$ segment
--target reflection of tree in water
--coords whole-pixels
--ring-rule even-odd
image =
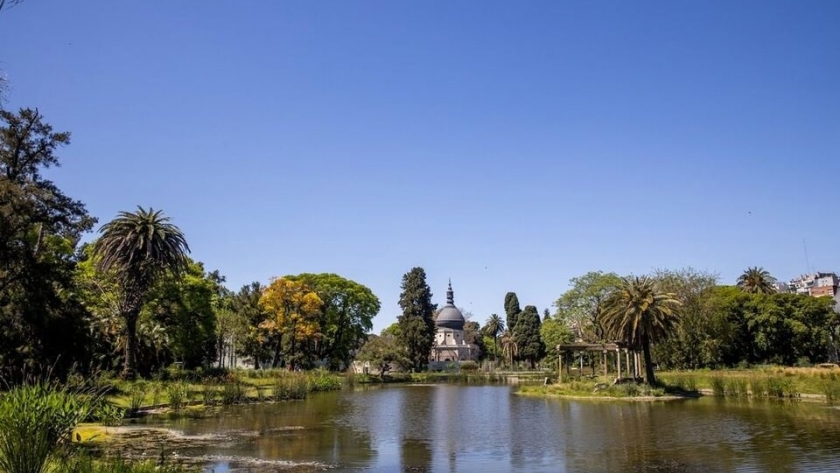
[[[400,411],[400,456],[401,470],[405,472],[430,472],[432,468],[433,453],[431,448],[432,436],[431,426],[433,407],[433,393],[434,387],[418,386],[403,389],[402,404]]]

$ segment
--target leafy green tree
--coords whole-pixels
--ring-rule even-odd
[[[141,320],[150,320],[162,327],[169,339],[169,349],[174,360],[183,363],[185,368],[207,367],[216,357],[216,310],[214,302],[219,290],[216,275],[204,273],[203,264],[189,260],[183,274],[166,274],[149,290],[141,315]]]
[[[540,336],[545,346],[547,354],[552,356],[556,354],[555,350],[558,345],[572,342],[575,338],[565,323],[553,318],[543,321],[540,327]]]
[[[17,113],[0,109],[0,366],[34,367],[44,365],[51,366],[54,375],[60,375],[75,365],[80,368],[88,363],[87,313],[78,298],[73,286],[77,258],[75,250],[81,235],[92,228],[96,220],[89,216],[83,204],[67,196],[51,181],[43,177],[42,170],[60,165],[56,150],[70,142],[70,133],[55,132],[37,110],[22,109]]]
[[[515,328],[518,316],[521,311],[519,300],[515,292],[508,292],[505,297],[504,304],[506,316],[506,325],[511,331]]]
[[[241,355],[252,360],[255,369],[260,369],[262,361],[268,359],[270,353],[262,332],[259,328],[259,324],[265,320],[268,316],[260,306],[259,301],[261,296],[265,289],[259,282],[254,282],[244,286],[232,298],[232,308],[244,327],[241,333],[241,337],[236,342],[237,351]]]
[[[125,320],[126,338],[126,353],[123,377],[130,379],[136,377],[136,361],[137,343],[136,336],[137,322],[146,296],[157,280],[168,275],[180,275],[187,269],[189,248],[182,232],[157,210],[139,208],[136,212],[120,212],[114,220],[105,224],[100,230],[101,235],[92,249],[98,258],[98,269],[103,272],[113,271],[122,291],[123,299],[120,304],[122,315]]]
[[[407,366],[411,363],[405,352],[404,348],[394,336],[390,335],[385,335],[381,336],[371,335],[367,342],[362,346],[357,357],[359,361],[370,363],[371,367],[379,371],[379,377],[384,380],[386,373],[395,368],[396,365],[403,366]]]
[[[771,294],[776,292],[775,285],[776,279],[772,277],[768,271],[760,267],[750,267],[741,274],[738,279],[736,285],[746,293],[750,293]]]
[[[464,339],[466,343],[471,344],[477,347],[479,351],[478,359],[484,359],[487,351],[482,335],[482,331],[478,322],[469,320],[465,322],[464,329]]]
[[[399,322],[395,322],[390,325],[381,331],[381,336],[391,335],[392,336],[399,340],[400,336],[400,327]]]
[[[493,352],[497,361],[498,351],[498,347],[497,343],[499,334],[505,330],[505,322],[500,316],[494,313],[490,316],[486,322],[484,329],[485,334],[493,338]]]
[[[587,341],[596,342],[604,341],[604,331],[599,321],[603,302],[609,294],[618,288],[621,283],[621,277],[614,273],[605,273],[601,271],[587,273],[581,276],[570,279],[569,283],[571,288],[560,296],[554,304],[557,310],[555,317],[568,325],[574,334]]]
[[[540,327],[541,325],[539,313],[535,306],[529,305],[524,308],[517,318],[514,334],[518,348],[518,353],[520,358],[526,360],[529,364],[531,369],[534,369],[536,362],[542,359],[545,353],[545,346],[540,336]]]
[[[608,296],[603,302],[603,308],[600,321],[607,334],[632,346],[642,348],[644,357],[647,384],[656,385],[650,346],[655,343],[671,335],[678,320],[678,310],[680,303],[673,294],[661,292],[653,279],[644,276],[624,278],[619,288]]]
[[[323,303],[319,319],[320,335],[313,349],[316,359],[326,360],[334,371],[351,365],[354,352],[366,341],[366,333],[372,329],[372,319],[380,310],[380,301],[368,287],[335,274],[326,273],[286,276],[290,279],[302,281],[316,293]]]
[[[697,369],[704,366],[714,366],[720,363],[720,349],[721,334],[716,334],[719,321],[714,318],[709,301],[718,279],[716,275],[690,268],[675,270],[656,270],[652,276],[661,291],[674,294],[681,304],[680,313],[680,322],[671,336],[653,346],[653,353],[658,362],[665,367],[680,369]]]
[[[398,318],[400,330],[400,336],[399,340],[405,348],[411,367],[414,371],[423,371],[427,366],[434,341],[435,329],[435,323],[433,317],[437,308],[432,302],[432,293],[426,282],[426,274],[423,268],[415,267],[403,276],[401,287],[402,289],[399,302],[403,312]]]

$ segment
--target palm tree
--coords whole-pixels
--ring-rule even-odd
[[[492,337],[494,342],[494,356],[497,362],[498,360],[498,355],[497,340],[499,333],[503,332],[505,328],[505,324],[503,319],[497,314],[492,314],[487,320],[484,330],[487,335]]]
[[[182,232],[157,210],[139,208],[136,212],[120,212],[115,219],[100,228],[101,237],[94,244],[94,255],[98,258],[97,267],[102,272],[113,271],[122,293],[120,312],[125,321],[126,346],[123,377],[130,379],[136,377],[137,321],[146,295],[158,278],[169,272],[179,275],[185,271],[188,263],[187,255],[189,248]]]
[[[777,280],[772,277],[768,271],[761,267],[750,267],[740,275],[737,281],[737,286],[747,293],[766,294],[771,294],[777,292],[774,284]]]
[[[513,362],[514,358],[518,355],[518,346],[515,340],[514,334],[508,329],[503,332],[501,336],[502,345],[503,347],[502,351],[503,357],[508,359],[511,367],[513,366]]]
[[[678,321],[678,309],[680,303],[674,294],[660,292],[654,280],[644,277],[625,277],[619,287],[605,299],[600,319],[607,335],[635,347],[641,346],[644,356],[647,383],[653,386],[656,382],[650,352],[650,345],[668,337]]]

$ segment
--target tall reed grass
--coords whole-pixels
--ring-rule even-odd
[[[0,397],[0,471],[7,473],[43,473],[47,471],[48,462],[64,447],[71,442],[70,435],[78,423],[92,415],[101,399],[100,394],[86,388],[72,390],[48,381],[38,381],[15,387]]]

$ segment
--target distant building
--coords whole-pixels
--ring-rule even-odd
[[[448,286],[446,304],[438,313],[435,319],[436,333],[430,357],[430,368],[435,369],[445,368],[448,363],[472,360],[476,360],[479,354],[479,348],[475,345],[466,342],[464,335],[465,318],[461,312],[454,304],[454,293],[450,282]]]
[[[808,295],[815,297],[834,297],[838,292],[838,285],[840,285],[840,278],[834,273],[821,273],[816,273],[803,275],[790,281],[788,285],[789,291],[785,292],[794,292],[798,294]]]

